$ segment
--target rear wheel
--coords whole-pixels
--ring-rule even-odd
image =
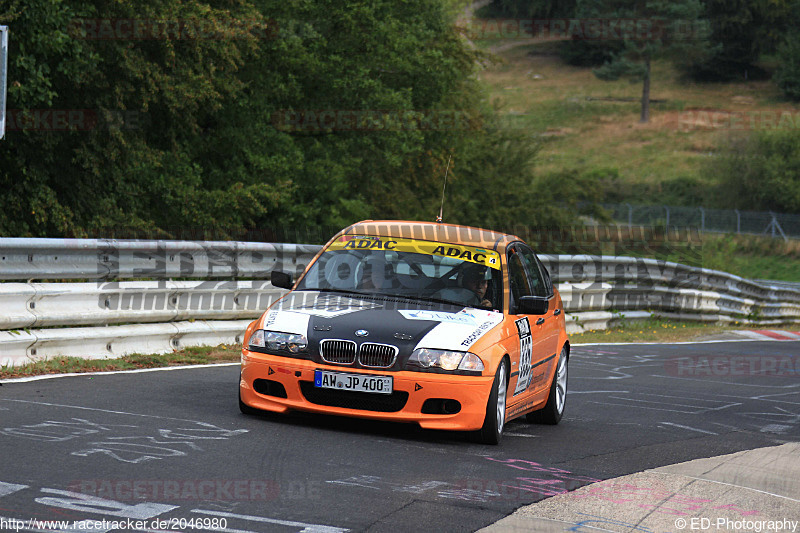
[[[489,399],[487,403],[486,414],[484,424],[479,433],[479,441],[486,444],[499,444],[504,426],[506,415],[507,385],[508,387],[507,372],[507,364],[506,359],[503,359],[497,369]]]
[[[528,414],[526,418],[529,422],[548,424],[554,425],[559,423],[563,415],[565,405],[567,389],[568,363],[568,353],[565,346],[560,353],[557,367],[551,385],[546,405],[541,409]]]

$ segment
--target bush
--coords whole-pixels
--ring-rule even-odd
[[[749,136],[729,138],[721,148],[719,155],[710,162],[708,168],[709,174],[717,179],[718,189],[716,196],[721,207],[754,210],[772,210],[780,212],[796,213],[800,212],[800,130],[773,130],[755,133]]]
[[[794,33],[790,33],[784,42],[778,49],[777,57],[779,64],[774,74],[774,79],[778,86],[782,89],[786,96],[794,100],[800,100],[800,34]]]

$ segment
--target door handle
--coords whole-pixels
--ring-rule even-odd
[[[536,325],[540,325],[544,323],[545,321],[545,319],[540,317],[536,322]]]

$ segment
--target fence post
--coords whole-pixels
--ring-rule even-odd
[[[629,231],[631,231],[632,225],[632,216],[633,208],[631,204],[629,203],[625,203],[626,206],[627,204],[628,210],[628,227]]]
[[[774,212],[770,211],[772,219],[767,227],[764,232],[771,231],[771,235],[774,239],[776,237],[776,233],[780,233],[784,241],[789,241],[778,221]]]
[[[668,232],[669,228],[670,218],[670,211],[669,206],[663,205],[662,207],[664,208],[666,213],[665,232]]]
[[[737,227],[736,232],[737,234],[741,234],[741,215],[738,209],[734,209],[737,219]]]
[[[705,210],[703,207],[699,207],[699,208],[701,215],[701,232],[705,232]]]

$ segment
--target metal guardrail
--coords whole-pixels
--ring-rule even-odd
[[[285,292],[264,280],[273,268],[300,272],[319,250],[320,246],[255,243],[28,239],[0,239],[0,279],[97,279],[93,282],[0,282],[0,365],[13,365],[53,356],[114,357],[129,353],[162,353],[190,345],[239,344],[246,325]],[[792,287],[765,284],[721,272],[657,260],[625,257],[572,255],[541,255],[563,297],[569,332],[606,328],[615,322],[661,316],[691,320],[768,325],[800,321],[800,290]],[[170,280],[171,276],[200,280]],[[151,279],[126,281],[134,277]]]
[[[246,278],[267,279],[271,271],[277,269],[300,273],[321,247],[316,245],[212,241],[152,241],[97,239],[66,239],[0,238],[0,280],[74,280],[78,279],[101,280],[154,278],[159,279],[189,278],[202,279],[225,278]]]

